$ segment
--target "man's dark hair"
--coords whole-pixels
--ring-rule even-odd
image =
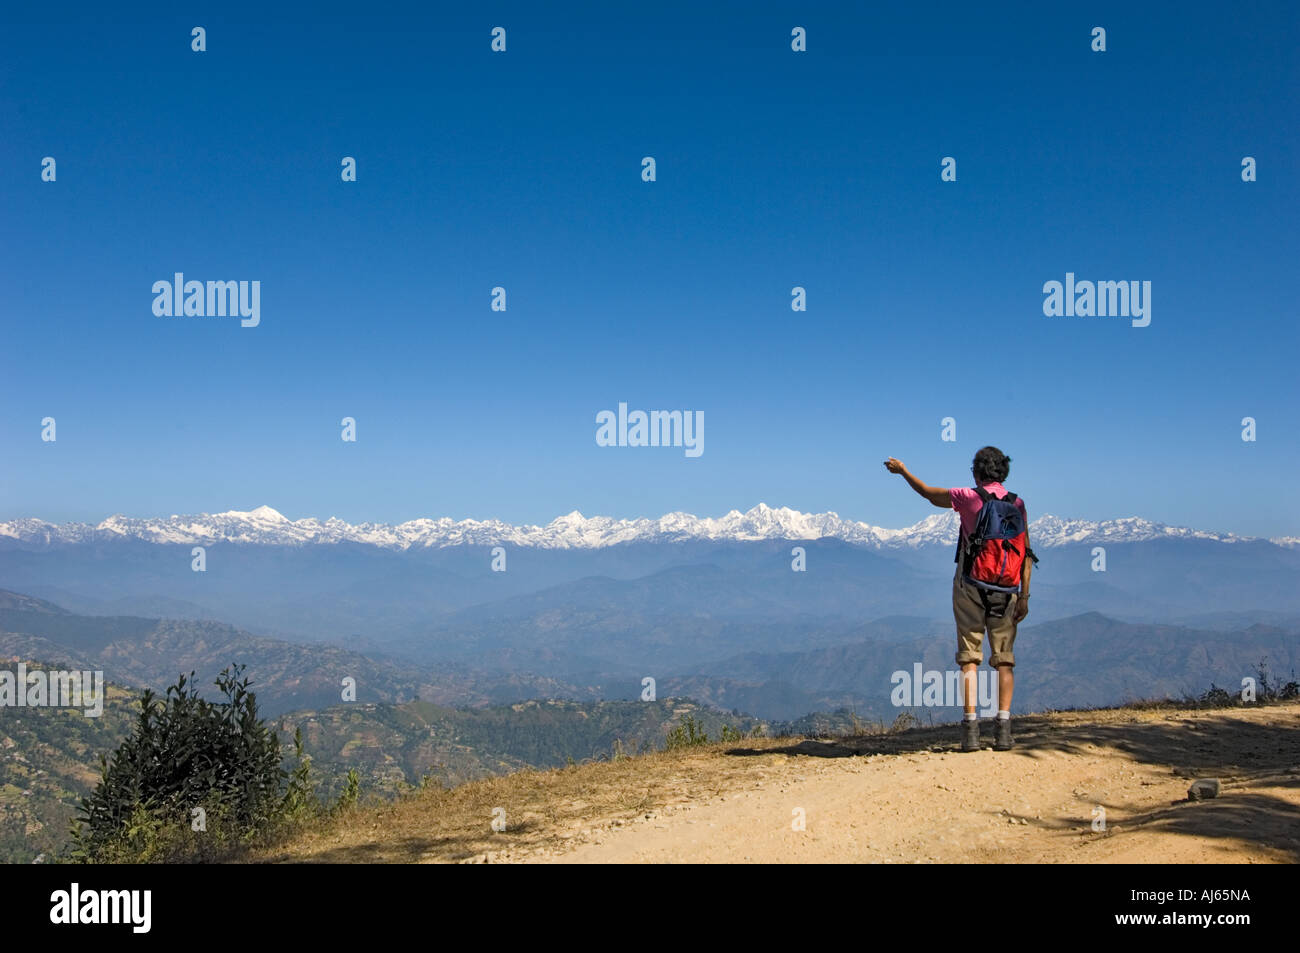
[[[1009,475],[1011,458],[1006,455],[998,448],[991,446],[985,446],[975,453],[972,466],[972,473],[978,483],[1001,482]]]

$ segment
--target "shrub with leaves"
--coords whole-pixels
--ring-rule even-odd
[[[687,714],[683,720],[668,732],[666,740],[666,750],[672,750],[709,744],[705,726],[692,715]]]
[[[306,753],[302,739],[301,727],[296,727],[294,737],[295,768],[288,777],[288,783],[281,804],[282,812],[285,818],[291,820],[298,820],[314,816],[321,812],[322,806],[316,792],[316,783],[312,768],[312,757]]]
[[[204,833],[213,832],[206,842],[232,845],[268,832],[285,815],[286,773],[281,766],[280,741],[272,728],[258,717],[256,698],[239,664],[222,671],[215,683],[224,699],[213,702],[200,697],[191,676],[183,676],[160,698],[146,689],[133,734],[109,757],[101,757],[101,780],[93,793],[83,800],[74,836],[75,856],[83,860],[174,859],[155,855],[158,840],[171,838],[173,848],[181,849],[180,841],[205,842]],[[190,822],[202,808],[205,831]],[[176,853],[169,847],[163,855]]]
[[[360,793],[360,775],[356,768],[350,768],[346,776],[344,788],[334,806],[333,810],[337,813],[347,811],[357,806]]]
[[[1294,668],[1291,673],[1291,680],[1281,685],[1269,669],[1267,657],[1263,657],[1256,667],[1257,687],[1257,701],[1264,702],[1286,701],[1300,697],[1300,683],[1296,682]]]
[[[1212,708],[1231,707],[1239,701],[1239,697],[1232,694],[1212,683],[1209,689],[1202,693],[1198,700],[1199,706]]]

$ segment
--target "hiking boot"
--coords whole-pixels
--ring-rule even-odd
[[[1011,750],[1014,746],[1014,742],[1011,731],[1010,718],[1005,719],[997,719],[996,732],[996,738],[994,746],[994,750],[999,751],[1004,751]]]
[[[962,738],[960,750],[964,752],[971,752],[981,750],[979,734],[979,724],[978,720],[968,720],[962,722]]]

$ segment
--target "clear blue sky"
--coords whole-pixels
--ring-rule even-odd
[[[1258,535],[1300,534],[1296,381],[1298,18],[1291,4],[814,5],[643,5],[498,4],[461,14],[424,4],[278,13],[268,6],[7,9],[0,37],[0,321],[0,518],[91,519],[274,506],[289,515],[396,521],[427,515],[543,522],[570,510],[634,518],[681,509],[710,516],[763,501],[901,527],[931,512],[879,463],[895,454],[931,484],[965,483],[972,451],[991,441],[1015,458],[1010,481],[1036,515],[1129,516]],[[261,327],[243,330],[235,318],[156,318],[150,286],[179,270],[189,278],[261,280]],[[618,405],[704,411],[706,452],[596,447],[595,415]],[[1042,284],[1070,271],[1080,278],[1152,281],[1152,322],[1043,316]],[[340,182],[342,156],[357,157],[359,182]],[[507,53],[489,51],[491,27],[507,28]],[[958,182],[940,182],[941,157],[957,158]],[[807,27],[808,53],[789,50],[794,25]],[[42,417],[57,418],[58,443],[40,442]],[[942,417],[958,419],[958,442],[940,442]],[[792,286],[807,288],[808,312],[790,311]],[[357,443],[339,440],[344,415],[358,419]],[[1240,440],[1242,416],[1258,419],[1258,442]],[[1257,157],[1258,182],[1241,182],[1240,160]],[[658,159],[658,182],[640,181],[644,155]],[[507,288],[508,312],[489,310],[494,285]],[[1090,51],[1090,30],[1106,27],[1108,52]],[[207,52],[189,50],[194,25],[207,28]],[[57,182],[39,180],[45,155],[57,158]]]

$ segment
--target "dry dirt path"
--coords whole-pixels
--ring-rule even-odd
[[[633,862],[924,862],[1205,863],[1295,862],[1300,856],[1300,707],[1213,712],[1103,712],[1028,720],[1019,728],[1021,746],[1013,752],[925,750],[910,753],[842,756],[847,743],[804,742],[787,752],[750,755],[763,764],[753,777],[705,800],[686,802],[568,850],[530,859],[586,863]],[[1224,783],[1219,799],[1184,802],[1192,776],[1217,776]],[[1092,829],[1104,809],[1105,832]],[[797,812],[803,812],[804,830],[794,830]]]
[[[635,863],[648,862],[848,862],[1243,863],[1300,861],[1300,702],[1266,707],[1216,710],[1137,708],[1050,714],[1016,719],[1017,749],[960,754],[954,725],[830,741],[762,739],[544,771],[525,771],[356,810],[332,825],[250,859],[273,862],[502,862]],[[1213,801],[1185,801],[1192,779],[1220,778],[1223,792]],[[796,810],[802,810],[804,830],[791,829]],[[1105,830],[1093,830],[1098,809],[1104,810]],[[499,813],[506,830],[491,828]]]

